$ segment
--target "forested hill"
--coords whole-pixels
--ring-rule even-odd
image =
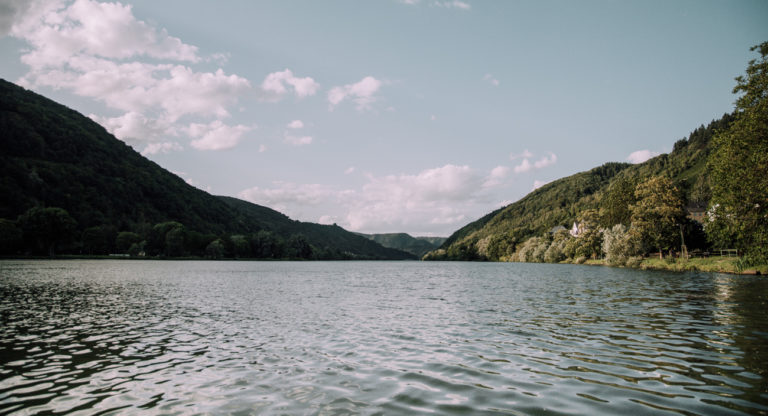
[[[709,176],[705,166],[711,149],[710,143],[716,131],[726,129],[735,118],[728,113],[720,119],[713,121],[707,126],[701,126],[687,137],[675,142],[672,153],[659,155],[641,164],[610,163],[554,181],[535,190],[520,200],[507,206],[494,211],[460,229],[450,236],[439,249],[427,254],[427,259],[472,260],[496,260],[508,258],[516,251],[519,245],[534,236],[545,236],[556,226],[570,228],[582,213],[592,210],[599,213],[600,226],[607,227],[620,223],[629,224],[629,207],[636,185],[652,177],[662,176],[671,179],[686,204],[706,205],[710,197]]]
[[[90,119],[71,109],[6,81],[0,81],[0,218],[7,235],[22,233],[18,238],[5,237],[0,243],[5,253],[39,252],[40,236],[22,235],[33,216],[24,214],[36,207],[56,207],[64,209],[74,220],[70,238],[57,239],[57,251],[99,253],[119,251],[114,239],[122,232],[130,232],[132,241],[151,254],[162,255],[167,249],[164,237],[156,234],[176,230],[172,240],[182,239],[173,249],[173,255],[204,255],[207,247],[215,242],[212,255],[238,255],[242,257],[288,257],[398,259],[414,258],[411,254],[387,248],[338,227],[298,222],[274,210],[232,198],[216,197],[187,184],[184,180],[145,158]],[[263,251],[258,245],[267,241],[271,247]]]
[[[442,237],[414,237],[406,233],[386,233],[382,234],[359,234],[386,247],[393,248],[411,253],[420,258],[426,253],[439,247],[446,239]]]

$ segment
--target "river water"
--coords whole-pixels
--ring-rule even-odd
[[[388,262],[165,262],[162,261],[0,261],[0,414],[233,414],[511,414],[515,415],[768,414],[768,278],[700,273],[669,273],[569,265],[477,263]]]

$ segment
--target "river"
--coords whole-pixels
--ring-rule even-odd
[[[0,261],[0,414],[166,414],[170,415],[225,414],[511,414],[515,415],[768,414],[768,279],[754,276],[646,271],[572,265],[439,262],[238,262],[105,260],[101,261],[5,261]]]

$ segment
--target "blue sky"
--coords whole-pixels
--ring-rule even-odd
[[[675,141],[733,108],[733,78],[743,73],[753,54],[748,48],[768,39],[768,1],[476,1],[470,0],[282,1],[125,0],[120,2],[35,0],[0,0],[0,76],[72,107],[94,119],[144,155],[198,187],[215,194],[235,196],[280,210],[295,219],[339,225],[360,232],[399,232],[445,236],[494,209],[518,199],[543,183],[611,161],[639,161],[670,149]]]

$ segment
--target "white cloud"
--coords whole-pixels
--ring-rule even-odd
[[[525,158],[520,164],[515,166],[514,168],[514,172],[517,173],[522,173],[530,171],[533,167],[527,158]]]
[[[357,110],[361,111],[370,109],[372,103],[378,99],[374,96],[383,84],[383,82],[371,76],[367,76],[357,83],[333,87],[328,93],[327,97],[332,110],[343,101],[348,99],[355,102]]]
[[[169,143],[168,136],[176,137],[186,129],[178,122],[181,117],[219,119],[229,116],[228,107],[235,104],[240,96],[251,88],[249,81],[236,75],[228,75],[221,69],[211,72],[198,72],[187,65],[209,60],[200,57],[197,48],[169,35],[167,31],[136,19],[130,6],[117,2],[105,3],[89,0],[69,1],[35,1],[23,14],[18,14],[19,7],[11,6],[12,12],[16,12],[10,35],[27,42],[28,47],[22,51],[21,61],[30,68],[18,82],[27,88],[47,87],[67,90],[79,96],[101,101],[111,108],[122,111],[122,115],[114,117],[90,116],[118,137],[131,144],[142,145],[148,142]],[[223,55],[216,54],[212,59],[220,59]]]
[[[294,120],[289,123],[288,123],[286,127],[290,129],[300,129],[304,127],[304,123],[300,120]]]
[[[632,153],[625,159],[631,163],[636,164],[644,162],[656,156],[660,155],[660,153],[649,150],[639,150]]]
[[[145,142],[153,142],[169,136],[176,136],[178,135],[173,126],[164,120],[146,118],[143,114],[131,111],[126,113],[121,116],[111,118],[90,114],[89,117],[101,125],[117,138],[129,143],[139,144]]]
[[[551,182],[552,181],[546,181],[534,180],[532,191],[537,189],[544,185],[545,185]]]
[[[435,115],[431,115],[430,117],[430,121],[435,121],[437,120],[437,116]]]
[[[283,137],[285,142],[294,146],[302,146],[311,144],[313,141],[313,137],[309,136],[295,136],[287,134]]]
[[[517,154],[515,153],[511,153],[510,156],[510,160],[515,160],[521,158],[531,158],[534,156],[530,151],[526,149],[521,153]]]
[[[263,153],[267,151],[268,149],[266,145],[262,144],[259,147],[259,153]]]
[[[145,147],[145,149],[140,153],[145,156],[160,153],[168,153],[172,151],[180,151],[184,149],[179,143],[175,142],[164,142],[162,143],[151,143]]]
[[[534,162],[534,168],[539,169],[553,165],[557,162],[557,157],[554,153],[550,153],[550,154],[547,158],[546,156]]]
[[[433,2],[433,5],[438,7],[453,8],[463,10],[470,10],[471,6],[467,3],[457,0],[451,1],[437,1]]]
[[[301,78],[294,76],[293,72],[289,69],[271,73],[267,75],[261,85],[262,90],[268,95],[264,98],[275,100],[279,100],[285,95],[289,93],[289,87],[293,89],[294,94],[299,98],[310,96],[315,94],[319,88],[319,84],[310,77]]]
[[[37,2],[35,9],[21,16],[11,29],[11,35],[27,40],[34,48],[26,54],[27,63],[33,66],[58,66],[72,56],[84,55],[115,59],[124,59],[144,56],[159,59],[194,62],[198,62],[197,47],[183,43],[180,39],[171,36],[163,29],[157,29],[133,17],[131,6],[118,3],[104,3],[88,0],[77,0],[68,6],[63,2]]]
[[[354,173],[356,169],[354,166],[350,166],[352,167],[348,167],[344,172],[345,175],[348,175]]]
[[[330,186],[318,184],[299,184],[288,182],[274,182],[272,188],[253,187],[242,191],[237,194],[238,197],[248,201],[275,209],[297,219],[309,207],[316,207],[325,203],[336,203],[345,198],[346,191],[339,191]],[[307,221],[311,218],[303,218]]]
[[[492,187],[501,184],[508,175],[511,169],[505,166],[498,166],[492,169],[486,180],[483,184],[483,187]]]
[[[269,188],[254,187],[240,192],[237,196],[255,203],[271,207],[299,219],[314,221],[321,217],[325,223],[335,222],[348,229],[372,232],[384,232],[406,229],[421,233],[449,232],[471,216],[482,214],[492,199],[483,185],[491,178],[503,176],[508,168],[500,167],[485,175],[467,166],[450,165],[424,170],[415,174],[402,174],[381,176],[367,175],[367,181],[361,188],[354,190],[344,189],[318,184],[301,184],[278,182]]]
[[[495,86],[499,86],[500,85],[500,81],[492,76],[491,74],[487,74],[484,76],[484,80]]]
[[[557,162],[557,157],[554,153],[550,153],[549,156],[545,156],[536,161],[532,163],[530,162],[529,157],[534,156],[526,150],[523,154],[525,158],[517,165],[513,169],[515,173],[523,173],[528,172],[534,169],[539,169],[553,165]]]
[[[191,142],[192,147],[199,150],[223,150],[235,147],[239,142],[243,134],[253,129],[244,125],[229,126],[218,120],[216,120],[208,124],[192,123],[187,129],[187,133],[192,137],[197,139]]]

